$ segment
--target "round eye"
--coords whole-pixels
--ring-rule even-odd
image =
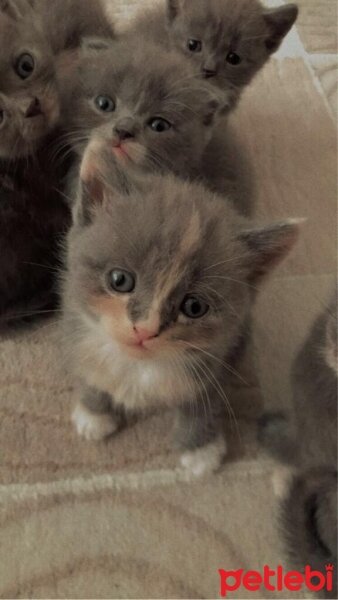
[[[35,62],[33,57],[27,53],[23,53],[17,60],[15,66],[15,70],[17,74],[20,78],[24,80],[28,78],[33,73],[35,66]]]
[[[126,271],[119,269],[115,269],[109,273],[109,284],[111,288],[115,291],[119,293],[130,293],[134,290],[136,282],[135,281],[135,277],[130,273]]]
[[[153,118],[148,123],[151,129],[156,132],[159,133],[166,131],[167,131],[172,128],[172,125],[166,120],[162,118]]]
[[[190,39],[187,44],[188,49],[192,52],[198,53],[201,52],[202,48],[202,42],[198,40]]]
[[[103,112],[113,112],[115,109],[115,103],[110,97],[101,95],[95,98],[95,104],[98,109]]]
[[[227,62],[234,66],[235,66],[239,65],[242,61],[241,57],[235,53],[233,52],[229,52],[226,58]]]
[[[181,312],[191,319],[197,319],[202,317],[208,312],[209,308],[208,304],[198,298],[191,296],[185,298],[181,307]]]

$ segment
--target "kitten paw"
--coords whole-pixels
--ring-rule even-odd
[[[218,470],[227,452],[226,440],[220,435],[216,440],[205,446],[192,451],[185,452],[181,457],[180,461],[182,466],[188,471],[190,471],[194,476],[199,477]]]
[[[80,404],[78,404],[73,412],[71,419],[79,435],[90,441],[99,441],[113,434],[117,429],[117,424],[112,415],[108,413],[98,414],[93,413]]]

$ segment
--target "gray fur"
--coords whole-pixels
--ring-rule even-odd
[[[167,0],[160,6],[147,11],[142,10],[124,34],[131,36],[136,32],[165,45],[174,47],[189,58],[200,76],[205,76],[205,70],[209,71],[209,80],[222,94],[224,112],[228,112],[236,106],[243,90],[278,48],[297,18],[298,10],[294,3],[268,10],[257,0]],[[241,59],[241,64],[231,65],[226,59],[229,52],[236,53]],[[202,44],[200,52],[191,52],[188,47],[188,40],[196,40]],[[215,73],[210,78],[210,72]]]
[[[295,475],[288,494],[281,507],[282,535],[285,540],[292,564],[301,565],[309,564],[323,570],[326,563],[333,563],[337,569],[337,552],[336,548],[337,532],[337,381],[337,296],[336,293],[328,308],[316,320],[295,361],[292,371],[293,395],[293,415],[265,415],[260,424],[260,438],[265,448],[280,461],[294,466]],[[336,598],[336,587],[331,597]]]
[[[193,448],[203,446],[216,436],[220,428],[219,409],[226,411],[228,402],[222,390],[228,371],[233,369],[227,363],[248,318],[254,298],[253,288],[291,248],[297,236],[298,227],[295,223],[287,222],[266,228],[248,228],[248,223],[238,216],[228,203],[199,185],[180,181],[171,175],[141,174],[133,169],[126,169],[124,177],[130,177],[132,183],[127,187],[115,173],[116,164],[110,155],[104,160],[96,147],[96,155],[89,160],[90,172],[83,168],[84,180],[80,187],[75,223],[67,239],[67,256],[63,290],[65,341],[73,358],[73,370],[89,385],[110,394],[114,403],[135,410],[165,405],[182,407],[177,437],[183,446]],[[158,349],[137,357],[128,354],[128,348],[113,335],[121,336],[120,326],[123,321],[131,336],[133,328],[153,314],[155,305],[158,319]],[[136,275],[137,287],[129,296],[112,292],[107,284],[109,270],[117,266],[129,270]],[[182,315],[182,302],[187,295],[195,295],[209,304],[209,311],[201,319],[191,319]],[[153,386],[151,379],[164,376],[167,382],[163,388],[160,383]],[[119,308],[108,313],[107,302],[119,302]],[[113,345],[104,360],[100,356],[104,345]],[[110,318],[117,320],[107,337],[107,323]],[[144,383],[142,379],[144,371],[149,372],[149,379]],[[122,295],[125,299],[125,309],[121,309]],[[162,298],[164,284],[169,287]],[[104,303],[106,308],[92,308]],[[115,310],[123,312],[118,319]],[[85,205],[86,220],[82,217]],[[131,389],[125,393],[124,385]]]

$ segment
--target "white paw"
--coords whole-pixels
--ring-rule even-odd
[[[180,461],[182,466],[196,477],[200,477],[208,473],[213,472],[218,470],[227,452],[226,440],[220,435],[215,441],[205,446],[192,451],[185,452],[181,457]]]
[[[280,500],[284,500],[288,496],[294,475],[294,471],[292,468],[285,466],[279,466],[279,468],[275,470],[272,476],[272,485],[275,496]]]
[[[90,441],[99,441],[109,436],[117,430],[117,424],[112,415],[108,413],[98,414],[93,413],[80,404],[78,404],[73,412],[71,419],[79,435]]]

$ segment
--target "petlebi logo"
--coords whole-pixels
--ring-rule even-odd
[[[297,571],[285,571],[281,565],[274,570],[265,564],[262,573],[258,571],[245,571],[242,569],[227,571],[219,568],[220,582],[220,593],[221,597],[226,598],[229,592],[233,592],[241,588],[254,592],[258,591],[264,588],[269,591],[292,591],[308,590],[314,592],[325,590],[329,592],[332,591],[333,583],[333,572],[334,568],[332,564],[328,564],[325,568],[325,573],[316,570],[312,570],[311,566],[307,565],[303,572]]]

